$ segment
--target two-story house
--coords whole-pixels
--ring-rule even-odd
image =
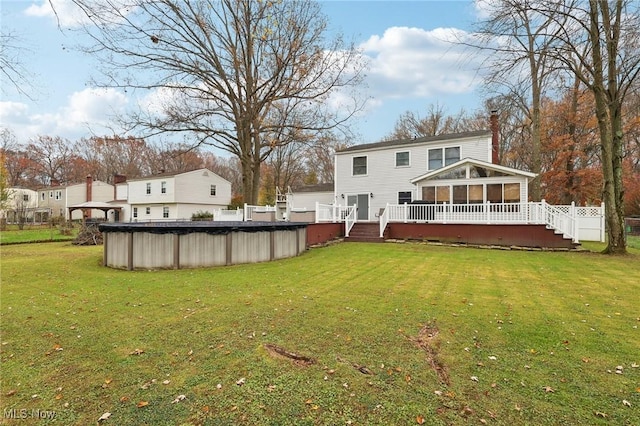
[[[113,204],[122,207],[120,221],[145,221],[190,220],[194,213],[227,208],[231,201],[231,183],[208,169],[203,169],[180,173],[162,173],[140,178],[125,180],[119,177],[116,181],[115,198]]]
[[[496,128],[491,131],[478,131],[402,140],[394,140],[353,146],[337,151],[335,155],[335,195],[337,203],[350,206],[357,205],[357,221],[374,221],[387,204],[401,204],[419,201],[436,204],[469,204],[489,202],[526,202],[528,198],[528,182],[535,174],[497,165],[497,125],[493,124]],[[491,120],[498,120],[494,114]]]
[[[38,189],[38,208],[45,209],[49,209],[52,217],[62,217],[66,220],[79,220],[83,219],[83,210],[75,210],[69,213],[69,207],[89,202],[107,202],[113,200],[113,185],[107,183],[99,180],[93,180],[92,176],[87,176],[85,182],[71,185],[53,185],[49,187]],[[90,217],[95,218],[104,218],[104,212],[99,210],[86,210]]]

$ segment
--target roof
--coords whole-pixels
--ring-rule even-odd
[[[312,185],[305,185],[293,188],[292,192],[297,193],[320,192],[334,192],[334,183],[330,183],[323,183]]]
[[[207,172],[219,177],[216,173],[206,168],[201,168],[195,169],[185,171],[171,172],[163,172],[145,176],[130,179],[126,180],[129,182],[134,181],[147,180],[161,178],[166,178],[173,177],[186,174],[200,171]],[[121,182],[124,183],[126,182]]]
[[[401,139],[356,145],[335,151],[336,153],[353,152],[357,151],[392,147],[397,146],[401,146],[418,145],[433,142],[441,142],[458,139],[491,136],[492,134],[490,130],[482,130],[478,131],[474,131],[424,137],[409,139]]]
[[[115,209],[119,208],[118,206],[114,206],[114,205],[106,202],[94,201],[90,201],[86,202],[69,206],[69,208],[78,209],[82,208],[101,209]]]
[[[521,176],[529,178],[535,178],[537,174],[516,169],[475,159],[469,158],[465,158],[449,165],[426,173],[411,179],[410,183],[414,184],[420,181],[431,179],[438,175],[446,173],[463,165],[470,164],[484,168],[502,172],[511,175]]]

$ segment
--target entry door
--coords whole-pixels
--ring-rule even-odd
[[[369,194],[359,194],[355,195],[347,195],[347,204],[350,206],[356,205],[357,211],[357,221],[365,221],[369,220]]]

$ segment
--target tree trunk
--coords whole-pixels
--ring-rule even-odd
[[[590,33],[594,73],[593,89],[596,106],[596,115],[600,132],[602,163],[604,185],[603,190],[603,200],[605,204],[605,218],[607,227],[608,245],[604,252],[610,254],[626,254],[626,240],[624,230],[624,217],[622,179],[622,128],[621,105],[619,97],[617,82],[617,66],[616,61],[617,43],[616,39],[619,35],[619,27],[611,26],[608,4],[600,4],[595,0],[590,0]],[[607,62],[607,80],[605,83],[604,67],[602,51],[601,35],[606,36]]]

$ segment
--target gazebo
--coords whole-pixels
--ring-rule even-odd
[[[76,210],[83,210],[83,223],[89,215],[90,210],[94,209],[103,211],[105,216],[105,220],[108,220],[108,210],[114,210],[119,214],[123,208],[115,206],[105,202],[91,201],[86,202],[68,207],[69,215],[70,219],[72,216],[72,212]]]

